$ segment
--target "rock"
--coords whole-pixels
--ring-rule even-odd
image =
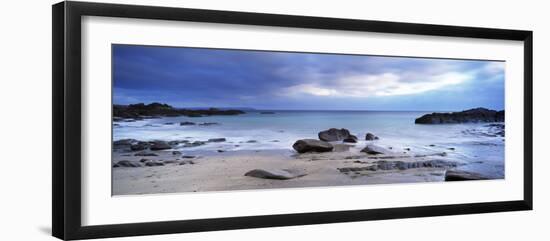
[[[173,148],[166,142],[164,141],[154,141],[150,147],[151,150],[162,150],[169,149]]]
[[[113,144],[113,148],[118,149],[122,149],[130,147],[133,144],[138,142],[137,140],[133,139],[119,139],[121,140],[114,141]]]
[[[391,153],[390,151],[384,148],[373,144],[370,144],[361,150],[361,152],[364,152],[368,154],[374,154],[372,155],[383,154],[387,154]]]
[[[303,172],[299,170],[295,169],[255,169],[245,173],[245,176],[255,177],[258,178],[271,179],[284,180],[291,179],[307,175]]]
[[[137,140],[133,139],[119,139],[121,140],[114,141],[113,144],[116,145],[130,145],[136,142],[138,142]]]
[[[209,141],[207,142],[225,142],[226,140],[226,138],[212,138],[207,140]]]
[[[195,147],[199,146],[204,145],[207,143],[203,141],[195,141],[191,143],[187,143],[183,146],[186,147]]]
[[[357,136],[353,135],[350,134],[350,135],[343,140],[343,142],[350,143],[357,143],[358,139]]]
[[[205,123],[200,123],[199,126],[208,126],[215,125],[219,125],[219,123],[215,122],[203,122]]]
[[[196,123],[187,121],[183,122],[180,122],[180,126],[192,125],[196,125]]]
[[[188,164],[193,165],[196,163],[193,161],[183,161],[179,162],[179,165],[185,165]]]
[[[225,150],[217,150],[218,154],[219,153],[225,152]]]
[[[180,155],[183,154],[179,151],[172,151],[172,154],[175,155]]]
[[[197,156],[189,155],[184,155],[180,157],[182,158],[189,159],[194,158]]]
[[[139,162],[135,161],[121,160],[122,161],[118,161],[113,167],[142,167],[142,164]]]
[[[445,174],[445,181],[458,181],[477,180],[485,180],[490,179],[478,173],[464,171],[454,170],[447,170]]]
[[[313,139],[303,139],[297,141],[293,144],[293,148],[298,152],[300,153],[313,152],[327,152],[332,151],[334,147],[329,143],[324,141],[321,141]]]
[[[491,122],[504,122],[504,111],[499,111],[491,110],[484,108],[476,108],[459,112],[443,113],[437,113],[427,114],[415,120],[415,124],[439,124],[462,123],[468,123]]]
[[[246,141],[246,143],[256,143],[259,141],[253,140],[250,140]]]
[[[165,123],[163,124],[165,125],[173,125],[175,123],[169,122]]]
[[[359,167],[353,167],[337,168],[341,172],[349,172],[372,171],[378,171],[383,170],[381,171],[398,170],[404,170],[418,168],[453,168],[459,166],[460,164],[456,162],[440,160],[418,161],[411,162],[399,161],[390,161],[383,160],[379,161],[373,162],[371,166]]]
[[[139,161],[142,163],[146,162],[151,160],[152,159],[143,158]]]
[[[341,141],[349,137],[351,135],[350,134],[349,130],[343,128],[341,129],[332,128],[327,130],[319,132],[318,135],[319,139],[323,141]]]
[[[179,163],[179,161],[177,160],[166,160],[162,162],[165,164],[170,164]]]
[[[278,140],[273,140],[270,142],[281,142]]]
[[[132,151],[136,151],[147,150],[145,149],[149,148],[150,144],[147,142],[139,142],[135,144],[132,144],[130,147],[130,148]]]
[[[159,156],[156,154],[151,152],[141,151],[143,152],[139,152],[135,154],[133,155],[135,156]]]
[[[149,166],[163,166],[165,165],[164,162],[160,161],[151,160],[144,163],[146,164],[144,165]]]
[[[365,137],[365,140],[370,141],[374,140],[378,140],[379,138],[373,134],[371,133],[367,133]]]
[[[411,149],[409,148],[404,148],[405,151],[411,151]]]
[[[454,152],[455,148],[453,147],[447,148],[449,150],[453,150]]]

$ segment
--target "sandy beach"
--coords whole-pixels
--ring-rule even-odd
[[[113,168],[113,195],[190,192],[240,190],[274,188],[307,187],[356,185],[390,183],[403,183],[445,181],[445,170],[453,166],[459,166],[463,163],[446,156],[446,152],[436,152],[429,154],[419,154],[405,150],[382,155],[373,155],[360,152],[358,148],[353,145],[343,144],[336,144],[334,152],[298,154],[289,150],[245,151],[226,152],[204,156],[181,158],[181,154],[174,155],[172,151],[150,151],[159,156],[137,156],[133,153],[118,152],[114,154],[114,164],[120,160],[162,163],[162,166],[125,167]],[[305,174],[304,176],[283,180],[252,177],[244,175],[253,169],[274,170],[292,170]],[[399,162],[408,163],[429,163],[412,167],[392,165]],[[381,163],[390,164],[387,168],[375,170],[369,167],[376,166]]]

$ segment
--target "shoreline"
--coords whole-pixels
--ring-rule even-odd
[[[136,156],[137,152],[113,152],[113,165],[121,160],[136,161],[147,159],[153,163],[163,163],[158,165],[135,167],[120,167],[112,168],[112,196],[148,194],[193,192],[230,191],[262,189],[296,188],[405,183],[444,182],[446,170],[460,170],[462,166],[476,163],[465,163],[442,153],[420,154],[411,151],[407,154],[399,153],[394,153],[386,155],[372,155],[360,152],[357,148],[348,150],[343,149],[332,152],[299,154],[289,150],[232,151],[193,156],[186,153],[178,153],[174,156],[174,150],[147,151],[158,156]],[[306,175],[286,180],[260,178],[244,175],[254,169],[277,170],[295,170],[306,174]],[[347,144],[334,144],[339,148]],[[385,165],[375,170],[373,166],[380,167],[381,163]]]

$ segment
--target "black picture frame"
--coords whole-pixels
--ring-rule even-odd
[[[533,199],[532,178],[532,88],[532,72],[533,35],[531,31],[483,28],[375,21],[239,12],[113,4],[82,2],[61,2],[52,6],[53,38],[52,42],[53,82],[53,129],[52,172],[53,177],[52,214],[52,232],[55,237],[65,240],[176,233],[299,225],[435,216],[528,210],[532,210]],[[81,20],[82,16],[95,16],[183,21],[305,28],[333,30],[341,30],[433,36],[443,36],[522,41],[524,45],[524,172],[523,199],[509,201],[392,208],[272,215],[155,222],[141,222],[136,219],[136,223],[92,226],[82,226],[81,221],[81,107]]]

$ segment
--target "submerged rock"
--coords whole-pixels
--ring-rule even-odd
[[[207,126],[216,125],[220,125],[219,123],[215,122],[203,122],[205,123],[200,123],[199,126]]]
[[[150,147],[151,150],[162,150],[169,149],[173,148],[166,142],[164,141],[153,141]]]
[[[349,137],[351,135],[350,134],[349,130],[342,128],[343,129],[330,128],[330,129],[323,131],[319,132],[318,135],[319,139],[323,141],[341,141]]]
[[[196,123],[187,121],[183,122],[180,122],[180,126],[192,125],[196,125]]]
[[[301,171],[302,170],[292,169],[255,169],[245,173],[245,176],[255,177],[258,178],[271,179],[284,180],[291,179],[307,175],[307,174]]]
[[[136,151],[147,150],[145,149],[149,148],[150,144],[147,142],[139,142],[135,144],[132,144],[130,147],[130,148],[132,151]]]
[[[151,152],[141,151],[143,152],[139,152],[135,154],[133,155],[135,156],[159,156],[156,154]]]
[[[458,181],[477,180],[485,180],[489,179],[488,177],[484,176],[481,174],[473,172],[462,171],[456,170],[447,170],[445,174],[445,181]]]
[[[225,142],[226,140],[226,138],[212,138],[207,140],[209,141],[207,142]]]
[[[293,144],[293,148],[298,152],[300,153],[313,152],[327,152],[332,151],[334,147],[329,143],[324,141],[321,141],[313,139],[303,139],[297,141]]]
[[[122,161],[118,161],[113,167],[142,167],[142,164],[139,162],[135,161],[121,160]]]
[[[427,114],[415,120],[415,124],[439,124],[462,123],[468,123],[491,122],[504,122],[505,118],[504,115],[504,111],[497,111],[484,108],[476,108],[459,112],[443,113],[437,113]]]
[[[375,155],[380,154],[387,154],[391,153],[390,151],[384,148],[373,144],[369,144],[364,148],[360,151],[369,154]]]
[[[134,143],[138,142],[137,140],[133,139],[121,139],[116,141],[115,142],[114,140],[113,145],[118,146],[122,145],[123,146],[128,146],[133,144]]]
[[[191,143],[187,143],[183,146],[186,147],[195,147],[199,146],[204,145],[207,143],[203,141],[195,141]]]
[[[365,140],[370,141],[374,140],[378,140],[380,138],[371,133],[367,133],[365,137]]]

